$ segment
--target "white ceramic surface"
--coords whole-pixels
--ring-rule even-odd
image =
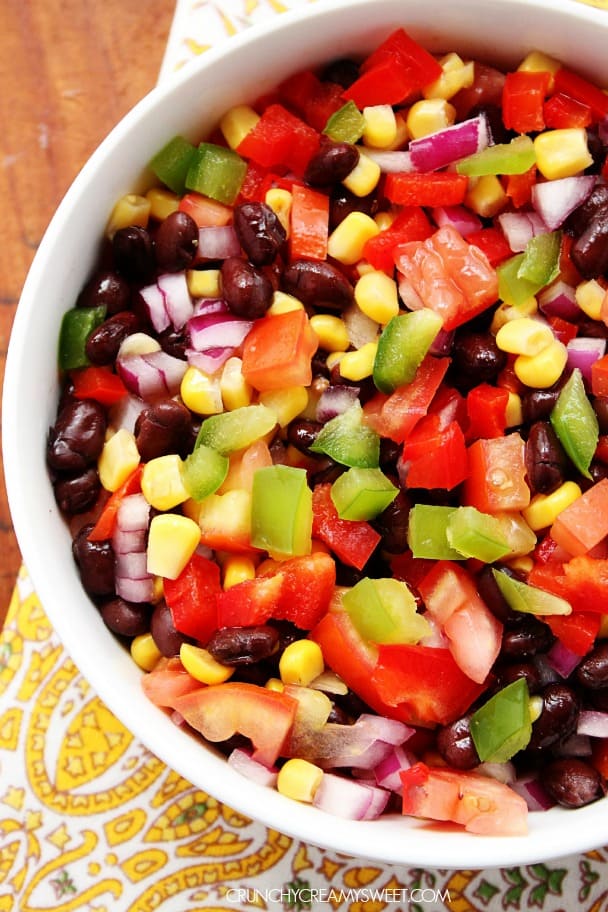
[[[178,729],[142,695],[139,670],[105,627],[83,593],[71,556],[70,536],[58,512],[46,471],[44,454],[47,429],[53,423],[57,400],[56,345],[61,316],[72,304],[94,262],[100,238],[115,199],[146,181],[144,163],[177,131],[199,139],[232,104],[253,99],[293,71],[343,55],[367,51],[400,24],[434,51],[454,51],[503,64],[515,64],[531,49],[539,48],[608,86],[608,14],[565,0],[350,0],[319,0],[318,4],[276,18],[268,27],[255,27],[236,36],[219,49],[209,51],[146,97],[113,131],[88,162],[62,202],[40,246],[23,291],[12,334],[5,377],[3,451],[11,511],[24,560],[47,613],[70,654],[100,696],[126,726],[160,758],[193,783],[247,815],[303,840],[354,855],[390,862],[447,868],[477,868],[535,862],[608,844],[608,798],[578,811],[555,810],[530,816],[530,833],[526,837],[478,838],[450,828],[436,827],[396,816],[370,822],[351,822],[329,816],[250,783],[229,768],[221,757]]]

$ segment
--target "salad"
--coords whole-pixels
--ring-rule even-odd
[[[317,70],[297,71],[264,97],[232,108],[200,143],[175,135],[149,161],[155,182],[145,195],[128,193],[113,208],[97,266],[62,321],[58,349],[63,391],[47,442],[47,462],[57,502],[69,525],[82,584],[108,627],[130,649],[149,699],[221,751],[243,775],[331,813],[362,820],[393,812],[457,824],[477,834],[521,835],[527,831],[529,811],[583,806],[605,796],[608,760],[608,93],[538,50],[507,73],[454,52],[434,56],[399,27],[363,60],[338,59]]]

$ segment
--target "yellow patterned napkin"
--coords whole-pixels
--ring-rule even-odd
[[[451,871],[384,865],[312,847],[246,818],[190,784],[152,755],[108,710],[66,654],[37,597],[25,569],[21,570],[0,644],[0,912],[154,912],[190,912],[261,909],[306,910],[420,912],[487,912],[535,907],[543,912],[577,909],[587,912],[605,910],[608,878],[608,848],[543,864],[479,871]],[[211,46],[250,25],[315,0],[179,0],[160,78]],[[607,9],[608,0],[582,0]]]

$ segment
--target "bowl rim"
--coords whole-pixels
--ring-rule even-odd
[[[478,839],[458,828],[403,819],[400,815],[390,815],[382,821],[356,822],[333,817],[329,827],[327,815],[245,780],[228,766],[224,758],[185,732],[179,732],[167,716],[138,697],[132,702],[125,700],[120,674],[133,684],[142,677],[127,655],[130,671],[116,650],[116,642],[99,621],[95,628],[102,660],[83,674],[113,713],[147,748],[186,779],[247,816],[294,838],[360,858],[365,857],[389,864],[416,864],[454,868],[486,867],[531,863],[598,847],[598,829],[608,841],[604,800],[577,812],[556,808],[550,811],[552,826],[538,830],[532,828],[529,836]],[[101,164],[153,112],[160,99],[164,107],[221,61],[231,60],[260,41],[280,41],[282,35],[311,21],[320,22],[343,14],[344,9],[363,11],[370,6],[402,10],[404,20],[410,0],[387,0],[381,4],[370,0],[324,0],[323,6],[314,4],[249,28],[190,63],[149,92],[109,133],[80,171],[63,198],[44,235],[27,276],[14,321],[8,350],[3,393],[3,452],[8,498],[17,539],[36,591],[54,627],[68,653],[86,667],[81,634],[92,624],[79,625],[59,611],[57,594],[63,587],[68,595],[76,594],[75,580],[64,580],[49,563],[32,531],[35,521],[27,460],[22,458],[24,440],[19,430],[21,404],[12,391],[19,388],[23,364],[28,355],[30,325],[37,298],[45,291],[45,278],[59,247],[67,223]],[[602,11],[570,0],[495,0],[492,7],[550,14],[605,28],[608,36],[608,18],[601,20]],[[210,767],[205,784],[198,778],[196,759],[204,750]],[[464,0],[463,7],[482,11],[485,0]],[[172,746],[178,736],[184,752],[172,755]],[[154,712],[154,726],[147,726],[145,707]],[[108,672],[118,674],[118,682],[108,681]],[[45,436],[46,428],[37,427],[37,433]],[[580,824],[571,815],[583,814]],[[196,751],[187,748],[189,742],[196,746]]]

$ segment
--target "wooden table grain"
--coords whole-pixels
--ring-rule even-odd
[[[98,4],[89,0],[1,0],[0,7],[0,375],[2,381],[10,329],[23,282],[34,254],[54,210],[80,168],[109,130],[156,82],[174,11],[174,0],[104,0]],[[0,467],[0,626],[5,615],[20,563],[20,555],[12,528],[2,471]],[[19,396],[19,390],[7,390],[7,395]]]

